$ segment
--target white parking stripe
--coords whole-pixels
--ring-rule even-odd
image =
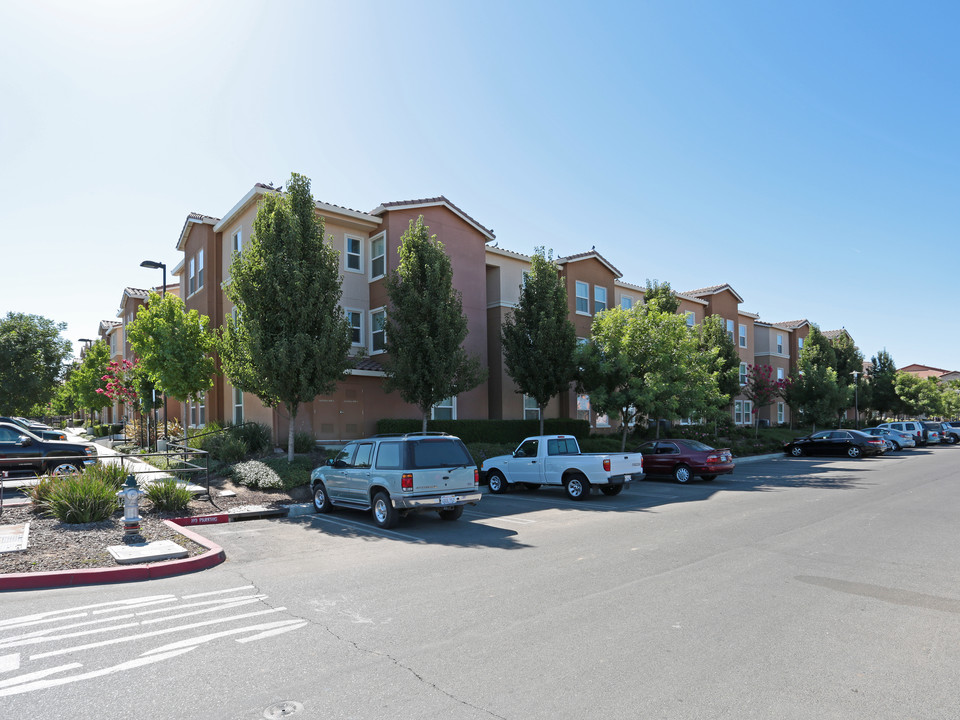
[[[20,665],[20,654],[18,653],[9,654],[0,656],[0,673],[13,671],[19,669]]]
[[[245,633],[256,630],[271,631],[282,628],[291,628],[295,625],[300,626],[307,625],[306,621],[294,619],[232,629],[178,641],[145,652],[140,656],[146,656],[166,652],[191,646],[195,647],[207,642],[223,637]]]
[[[82,667],[82,663],[71,663],[52,668],[22,675],[2,681],[0,681],[0,688],[8,687],[34,681],[61,672]]]
[[[255,589],[253,585],[247,585],[243,586],[240,586],[228,589],[193,594],[187,595],[183,595],[181,599],[185,600],[216,595],[247,590]]]
[[[61,616],[65,613],[75,613],[81,611],[110,606],[122,606],[116,609],[126,609],[133,605],[138,605],[150,601],[162,599],[175,599],[175,595],[158,595],[132,599],[112,601],[35,614],[16,618],[11,618],[0,622],[0,629],[41,621],[54,621],[62,619],[54,616]],[[81,617],[87,614],[83,613],[72,617]]]

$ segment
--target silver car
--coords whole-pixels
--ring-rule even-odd
[[[892,450],[897,451],[907,447],[911,448],[916,447],[916,443],[913,437],[909,433],[884,427],[865,428],[861,432],[880,437],[889,442]]]
[[[949,444],[957,444],[960,440],[960,423],[948,422],[941,422],[942,434],[943,441]]]

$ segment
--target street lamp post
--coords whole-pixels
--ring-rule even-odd
[[[166,264],[156,261],[146,260],[141,262],[140,266],[151,269],[162,269],[162,280],[161,297],[165,296],[166,284]],[[163,394],[164,414],[164,441],[168,442],[168,413],[167,398],[165,390]]]
[[[858,379],[860,372],[856,371],[852,371],[855,387],[855,415],[856,429],[860,430],[859,429],[859,420],[858,397]]]

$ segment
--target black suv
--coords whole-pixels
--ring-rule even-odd
[[[0,472],[20,472],[25,471],[37,474],[61,475],[79,472],[85,467],[97,462],[97,453],[95,445],[87,443],[46,440],[15,424],[0,422]]]

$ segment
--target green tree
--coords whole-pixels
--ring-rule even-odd
[[[141,382],[145,379],[154,384],[157,390],[184,403],[198,399],[212,386],[215,363],[210,354],[214,348],[215,338],[209,327],[209,318],[195,310],[185,311],[183,300],[172,294],[161,295],[152,290],[146,304],[140,308],[133,322],[127,325],[127,337],[138,360],[138,368],[143,374]],[[153,403],[148,401],[146,408]]]
[[[890,354],[884,349],[871,358],[872,367],[869,372],[869,384],[871,388],[870,407],[881,417],[900,412],[900,400],[895,388],[894,384],[897,373],[897,368]]]
[[[270,408],[282,404],[289,413],[288,461],[293,462],[295,422],[300,405],[311,401],[318,395],[331,395],[353,361],[349,358],[350,328],[340,304],[342,292],[338,254],[324,239],[324,222],[317,215],[308,177],[292,173],[285,194],[265,194],[257,211],[250,243],[233,256],[225,292],[235,306],[236,316],[228,316],[219,347],[224,370],[234,387],[255,394]]]
[[[55,412],[61,415],[72,415],[81,408],[78,401],[75,384],[72,381],[72,377],[79,365],[79,363],[75,361],[65,368],[63,380],[58,387],[52,400],[52,405]]]
[[[919,417],[941,415],[943,408],[943,400],[941,388],[936,378],[923,378],[904,372],[898,372],[894,382],[894,386],[904,412],[910,416]]]
[[[843,415],[858,399],[854,390],[854,371],[859,377],[863,375],[863,356],[849,335],[845,332],[841,332],[831,343],[834,351],[834,368],[837,374],[838,384],[843,391],[844,404],[838,411],[838,426],[842,421]]]
[[[540,435],[544,435],[544,419],[545,409],[551,398],[570,387],[576,372],[575,360],[576,344],[575,329],[569,319],[566,290],[551,256],[546,256],[543,247],[538,247],[532,257],[531,268],[521,289],[518,305],[505,319],[502,330],[504,357],[508,373],[522,394],[533,397],[539,407]]]
[[[71,344],[59,334],[66,329],[66,323],[58,323],[41,316],[9,312],[0,322],[0,415],[18,415],[27,413],[32,406],[49,403],[56,392],[63,372],[63,364],[71,355]]]
[[[461,294],[453,288],[451,264],[442,244],[435,236],[429,236],[421,215],[401,237],[399,268],[388,276],[386,285],[390,306],[387,314],[385,343],[387,354],[385,391],[390,392],[397,390],[405,401],[417,406],[422,411],[422,427],[425,432],[431,408],[440,401],[472,389],[484,381],[486,373],[478,357],[468,355],[462,346],[468,332],[467,320],[462,311]]]
[[[110,360],[110,350],[106,342],[102,340],[97,340],[86,351],[78,367],[71,376],[72,391],[76,398],[78,406],[89,410],[91,414],[110,405],[111,401],[103,392],[106,388],[107,382],[104,378],[108,370],[108,364]]]
[[[755,437],[758,437],[759,425],[759,410],[771,404],[786,391],[785,382],[773,379],[773,366],[765,365],[751,365],[748,368],[746,384],[740,390],[741,394],[752,402],[754,415]]]
[[[798,360],[798,369],[791,377],[789,387],[785,392],[785,399],[794,409],[802,415],[805,421],[813,424],[814,432],[818,423],[829,423],[834,419],[845,401],[845,391],[838,385],[836,372],[831,363],[835,362],[835,356],[829,342],[813,327],[809,337],[815,337],[814,342],[806,342]]]
[[[695,330],[698,346],[698,351],[708,363],[708,370],[716,379],[719,392],[714,410],[725,412],[735,396],[740,392],[739,375],[740,356],[734,343],[725,330],[722,316],[710,315]]]
[[[591,405],[600,413],[617,413],[621,429],[621,450],[625,448],[630,425],[639,417],[674,420],[690,416],[700,416],[717,403],[718,392],[715,375],[710,369],[713,353],[698,353],[698,338],[688,330],[684,317],[662,310],[654,303],[627,310],[614,308],[594,316],[590,341],[581,348],[579,359],[580,368],[579,389],[590,394]]]
[[[671,313],[677,313],[680,306],[680,301],[676,296],[668,282],[661,282],[654,280],[647,279],[644,300],[645,304],[650,305],[655,305],[660,311]]]

